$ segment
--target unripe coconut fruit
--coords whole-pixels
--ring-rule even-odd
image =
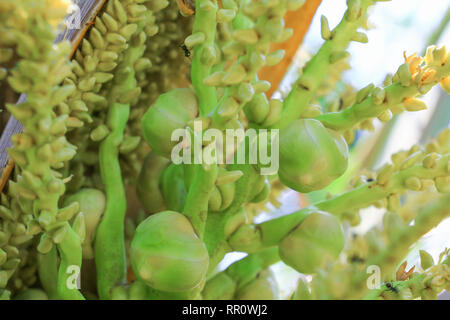
[[[344,173],[347,168],[348,162],[348,147],[343,136],[335,132],[324,127],[320,121],[312,119],[300,119],[295,121],[287,127],[280,130],[279,151],[279,177],[282,183],[290,188],[299,192],[306,193],[322,189],[328,185]]]
[[[338,218],[326,212],[317,211],[311,214],[284,238],[279,245],[279,253],[283,262],[295,269],[300,273],[309,274],[315,273],[318,268],[324,267],[327,261],[334,260],[337,258],[344,247],[345,238],[342,226]]]
[[[205,245],[197,236],[189,220],[182,214],[172,211],[165,211],[152,215],[140,223],[137,228],[131,244],[130,253],[130,257],[131,265],[136,276],[142,281],[151,287],[158,290],[174,292],[188,291],[198,286],[204,279],[206,275],[209,263],[209,256]]]
[[[142,127],[145,140],[149,144],[153,151],[160,155],[170,159],[173,147],[179,142],[171,140],[172,133],[177,129],[181,129],[185,128],[189,121],[195,119],[198,114],[197,100],[193,90],[186,88],[178,88],[161,95],[151,107],[147,111],[142,119]]]

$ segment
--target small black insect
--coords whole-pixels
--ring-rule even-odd
[[[351,262],[354,263],[364,263],[365,261],[364,259],[356,255],[353,255],[350,259]]]
[[[190,57],[191,55],[191,53],[185,44],[183,44],[180,46],[184,51],[185,57]]]
[[[373,178],[369,178],[368,180],[367,178],[367,182],[372,182],[375,180]]]
[[[398,289],[395,287],[389,282],[387,282],[386,285],[387,288],[391,291],[395,293],[398,293]]]

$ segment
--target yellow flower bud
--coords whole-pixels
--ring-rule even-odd
[[[418,111],[427,109],[427,108],[426,104],[422,101],[414,98],[407,98],[403,100],[403,104],[404,108],[408,111]]]

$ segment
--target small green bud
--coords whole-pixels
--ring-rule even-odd
[[[93,48],[90,42],[85,38],[82,40],[81,49],[81,50],[84,56],[92,55],[93,53]]]
[[[356,32],[356,34],[352,37],[352,41],[354,41],[362,43],[368,43],[368,39],[367,35],[361,32]]]
[[[324,40],[330,40],[331,36],[331,31],[329,25],[328,20],[323,14],[321,17],[321,35]]]
[[[433,168],[436,164],[436,159],[437,161],[440,157],[440,155],[439,154],[435,152],[431,152],[425,157],[422,163],[423,167],[429,169]]]
[[[239,100],[243,103],[245,103],[249,101],[253,98],[255,92],[253,87],[250,83],[246,82],[239,84],[238,92],[238,96]]]
[[[137,60],[134,66],[135,70],[138,72],[144,71],[152,67],[152,63],[150,59],[146,58],[141,58]]]
[[[384,185],[387,183],[394,172],[395,171],[395,167],[394,166],[390,164],[386,164],[379,172],[377,176],[377,183],[380,185]]]
[[[229,117],[235,114],[236,112],[239,108],[239,104],[236,100],[236,99],[232,97],[228,97],[220,106],[218,112],[219,115],[223,117]]]
[[[283,60],[285,54],[285,50],[278,50],[271,53],[266,56],[266,65],[269,66],[273,66],[277,64]]]
[[[226,184],[233,183],[240,179],[243,175],[242,171],[238,170],[233,171],[221,170],[219,173],[218,177],[216,181],[216,185],[219,186]]]
[[[410,190],[417,191],[421,190],[422,188],[422,183],[420,179],[416,177],[408,177],[404,182],[404,186]]]
[[[254,95],[253,99],[244,106],[244,111],[248,119],[253,122],[259,124],[263,122],[267,117],[269,113],[270,109],[269,101],[264,93],[261,93]]]
[[[80,111],[85,112],[89,110],[84,102],[85,101],[79,100],[74,100],[69,102],[71,108],[75,111]]]
[[[394,194],[393,194],[388,197],[388,203],[387,207],[389,211],[391,211],[396,212],[400,207],[400,199],[398,195]]]
[[[185,39],[185,44],[188,48],[192,48],[203,43],[206,39],[205,34],[202,32],[197,32],[192,34]]]
[[[102,72],[109,72],[115,69],[117,65],[117,63],[113,62],[100,62],[97,67],[98,70]]]
[[[219,9],[217,13],[217,22],[220,23],[226,23],[230,22],[234,19],[236,15],[236,11],[231,9]]]
[[[223,77],[224,77],[224,72],[219,71],[213,73],[209,76],[204,79],[203,82],[206,86],[217,86],[221,85]]]
[[[201,61],[203,64],[211,66],[212,65],[216,62],[217,58],[217,54],[216,49],[212,46],[205,46],[201,52]]]
[[[242,64],[236,64],[226,72],[222,79],[222,82],[226,85],[230,85],[237,84],[243,81],[247,74],[246,70]]]
[[[7,260],[7,253],[3,250],[0,248],[0,266],[4,264]]]
[[[86,230],[85,215],[82,213],[84,212],[80,212],[75,219],[73,223],[72,227],[76,234],[79,236],[81,243],[84,242],[86,235]]]
[[[374,88],[371,94],[372,98],[372,101],[375,103],[373,104],[379,105],[383,103],[385,99],[386,95],[386,93],[383,88],[377,87],[375,88]]]
[[[101,18],[105,25],[109,30],[109,31],[114,32],[118,31],[119,27],[119,25],[118,23],[112,16],[105,12],[102,16]]]
[[[119,54],[113,51],[102,51],[100,54],[100,61],[109,62],[118,60]]]
[[[121,24],[125,24],[126,23],[128,18],[127,15],[126,11],[122,4],[119,0],[113,0],[113,2],[112,2],[116,16],[116,17]]]
[[[5,288],[8,282],[9,276],[7,271],[6,270],[2,270],[1,272],[0,270],[0,288]]]
[[[123,36],[121,34],[115,33],[108,33],[106,36],[106,40],[110,43],[112,44],[119,45],[125,44],[127,43],[127,39]]]
[[[53,242],[57,244],[62,242],[64,239],[68,231],[68,226],[65,225],[51,232],[51,237],[53,240]]]
[[[412,77],[408,63],[405,63],[400,66],[396,74],[398,77],[399,81],[402,86],[407,87],[411,85],[412,81]]]
[[[341,60],[345,59],[349,57],[349,53],[345,51],[336,51],[331,53],[329,62],[332,64],[333,64]]]
[[[252,45],[254,44],[258,41],[259,37],[257,33],[254,29],[238,29],[233,32],[233,38],[237,41],[243,44],[248,45]]]
[[[57,218],[56,216],[57,221],[66,221],[71,219],[75,214],[79,212],[79,210],[80,206],[78,202],[74,202],[69,205],[58,210]]]
[[[103,37],[100,32],[96,27],[93,27],[90,32],[89,37],[90,42],[92,43],[94,47],[98,49],[102,49],[105,47],[105,43],[103,39]]]
[[[141,141],[141,137],[139,136],[126,136],[123,140],[121,144],[120,143],[119,152],[122,154],[126,154],[131,152],[136,149],[139,145]]]
[[[450,191],[450,176],[445,176],[441,177],[438,177],[434,179],[436,188],[440,193],[446,193]]]
[[[223,211],[227,209],[232,203],[234,199],[235,191],[235,184],[233,183],[228,183],[230,184],[218,185],[218,188],[221,194],[222,198],[222,205],[219,211]],[[227,236],[226,232],[225,233]]]
[[[99,16],[98,19],[96,17],[95,24],[96,28],[99,30],[102,35],[105,35],[108,31],[103,21]]]
[[[265,92],[269,90],[271,86],[270,82],[263,80],[259,80],[252,83],[252,84],[255,91],[255,94],[257,94]]]
[[[444,65],[447,61],[448,57],[448,53],[445,45],[438,48],[436,48],[433,52],[433,64],[437,65],[438,66]]]
[[[392,113],[389,109],[384,111],[377,117],[381,122],[388,122],[392,117]]]
[[[283,107],[283,103],[281,100],[275,99],[271,99],[269,102],[269,112],[267,116],[263,122],[262,125],[268,127],[273,125],[278,122],[281,118],[282,109]]]
[[[210,1],[206,1],[201,3],[199,9],[204,11],[208,11],[215,10],[217,9],[217,5]]]
[[[400,168],[402,170],[408,169],[409,168],[416,164],[419,160],[420,161],[423,156],[423,152],[421,151],[417,151],[419,152],[415,152],[410,155],[401,163]]]
[[[55,105],[59,104],[67,99],[75,90],[75,86],[71,85],[63,85],[54,89],[52,93],[51,102]]]
[[[356,99],[357,103],[361,103],[364,100],[371,94],[375,87],[372,83],[358,91],[357,96],[356,94]]]
[[[41,237],[39,243],[37,247],[37,249],[40,253],[44,254],[49,253],[53,246],[53,243],[51,239],[44,233]]]
[[[222,198],[219,190],[217,189],[219,188],[214,188],[210,195],[209,199],[208,200],[208,211],[213,212],[217,212],[220,210],[222,203]]]
[[[254,70],[258,69],[265,65],[267,61],[265,56],[261,53],[256,51],[254,51],[251,53],[250,62],[250,68]],[[277,58],[275,57],[274,57],[275,59]]]
[[[80,120],[74,117],[70,117],[66,119],[65,124],[66,124],[68,128],[79,128],[83,126],[83,122]]]
[[[434,262],[433,258],[429,253],[424,250],[421,250],[419,251],[420,255],[421,268],[424,270],[426,270],[433,266],[434,266]]]
[[[137,24],[132,23],[134,24],[129,24],[124,27],[119,31],[120,35],[122,35],[125,39],[129,40],[133,34],[137,31],[138,27]]]
[[[88,102],[91,103],[96,104],[103,103],[107,103],[107,102],[106,98],[102,96],[92,92],[84,92],[82,96],[83,100]]]

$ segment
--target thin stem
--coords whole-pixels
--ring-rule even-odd
[[[386,111],[392,107],[402,104],[405,98],[409,98],[418,96],[422,94],[420,86],[413,84],[409,86],[404,86],[399,83],[394,83],[384,89],[386,94],[386,97],[382,103],[376,104],[371,96],[369,96],[362,101],[353,105],[350,107],[338,112],[328,113],[315,117],[327,127],[335,130],[344,131],[352,128],[359,123],[367,119],[378,117],[382,112]],[[436,74],[434,77],[435,80],[426,86],[430,88],[440,82],[442,78],[450,75],[450,63],[446,63],[443,65],[433,68]]]
[[[126,208],[126,198],[118,156],[119,154],[119,146],[122,140],[127,121],[129,117],[130,109],[129,104],[112,103],[108,115],[108,125],[111,131],[108,137],[101,143],[99,156],[101,177],[106,189],[106,206],[104,215],[97,229],[95,243],[95,256],[97,271],[98,291],[101,299],[109,299],[113,287],[123,281],[124,281],[126,273],[125,251],[124,228],[124,223]]]
[[[195,0],[196,11],[193,29],[193,34],[200,32],[204,34],[205,38],[204,42],[194,48],[191,72],[191,80],[199,102],[200,116],[206,116],[217,103],[216,89],[212,86],[206,86],[202,81],[210,75],[211,69],[211,65],[208,63],[204,63],[203,58],[202,58],[207,50],[214,49],[214,45],[216,33],[216,24],[217,2],[214,0]]]
[[[218,168],[216,164],[205,170],[201,165],[197,165],[195,176],[191,186],[190,187],[186,198],[186,202],[183,211],[185,215],[189,218],[196,232],[200,239],[203,239],[207,217],[208,205],[208,201],[218,175]]]
[[[414,176],[423,179],[432,179],[445,173],[446,167],[450,157],[449,155],[445,155],[436,167],[431,169],[426,169],[421,165],[417,165],[407,169],[394,173],[388,183],[384,187],[373,182],[373,183],[364,184],[357,188],[331,199],[315,204],[318,209],[323,210],[338,215],[345,212],[366,207],[377,201],[387,197],[392,194],[408,190],[404,187],[404,181],[409,177]]]
[[[366,18],[366,10],[375,2],[372,0],[362,0],[360,6],[361,12],[356,19],[348,19],[350,8],[346,13],[344,17],[337,27],[333,31],[330,39],[325,42],[313,58],[306,65],[303,73],[293,86],[292,90],[284,101],[281,120],[271,127],[279,128],[283,128],[300,117],[302,113],[309,105],[313,97],[315,92],[328,74],[332,65],[332,55],[340,52],[344,52],[354,37],[358,29]]]
[[[143,56],[145,49],[145,37],[140,36],[146,22],[144,20],[139,23],[138,28],[131,39],[129,48],[125,51],[121,62],[117,69],[116,74],[121,74],[116,80],[109,93],[110,100],[110,107],[108,111],[106,123],[111,133],[100,143],[99,154],[99,164],[102,181],[105,185],[106,201],[105,212],[96,232],[95,243],[95,258],[97,270],[97,279],[98,291],[100,299],[110,299],[112,289],[126,280],[126,264],[124,223],[127,205],[125,192],[119,159],[119,148],[124,136],[125,129],[130,115],[130,103],[133,98],[130,93],[136,94],[138,88],[136,78],[135,63]]]

